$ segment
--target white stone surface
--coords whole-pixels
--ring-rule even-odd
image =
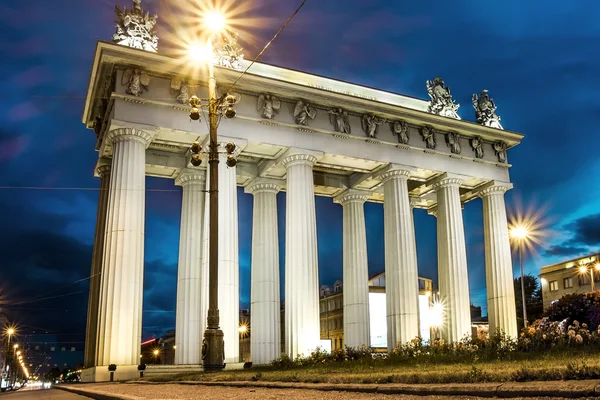
[[[257,365],[266,364],[281,356],[280,294],[278,229],[277,218],[277,203],[276,196],[280,189],[280,185],[267,181],[255,180],[246,188],[246,192],[253,194],[253,219],[252,242],[251,279],[251,304],[250,308],[251,322],[250,330],[251,354],[252,362]]]
[[[110,172],[111,166],[110,165],[102,165],[97,168],[97,172],[100,178],[100,190],[98,202],[91,271],[86,330],[84,361],[84,367],[92,367],[96,365],[97,351],[98,323],[100,300],[100,296],[102,273],[102,267],[107,213],[108,199],[110,184]]]
[[[438,272],[438,276],[440,296],[444,306],[444,321],[442,332],[444,339],[448,342],[458,342],[471,332],[470,306],[466,251],[464,228],[459,189],[462,180],[454,177],[444,177],[433,185],[437,193],[438,202],[437,209]]]
[[[282,160],[287,171],[286,216],[285,292],[285,345],[287,355],[294,358],[298,355],[309,355],[311,351],[319,346],[320,332],[318,263],[315,204],[312,168],[316,161],[316,156],[305,154],[294,154],[286,157]]]
[[[384,220],[386,293],[387,323],[388,329],[387,346],[389,351],[396,347],[398,343],[404,344],[419,335],[418,286],[418,274],[416,248],[413,217],[408,192],[407,182],[411,172],[404,170],[391,170],[381,175],[384,187]]]
[[[238,206],[236,176],[236,167],[231,168],[226,165],[226,154],[220,154],[218,177],[219,183],[219,201],[218,205],[219,211],[218,265],[219,271],[218,282],[218,303],[220,319],[220,329],[224,332],[225,363],[234,363],[239,361],[239,257],[238,234]],[[209,256],[203,258],[203,268],[202,275],[203,289],[201,305],[202,318],[201,325],[202,333],[205,329],[208,306],[209,278],[208,268]],[[209,201],[210,173],[207,173],[204,229],[204,241],[203,252],[208,255],[209,243]]]
[[[175,354],[175,364],[201,364],[201,345],[203,337],[200,308],[201,302],[202,278],[201,273],[204,223],[205,183],[206,170],[186,169],[176,178],[176,184],[182,186],[182,196],[177,287]]]
[[[344,288],[343,292],[344,308],[344,345],[353,348],[357,348],[363,345],[370,346],[369,317],[369,300],[368,267],[366,234],[364,204],[370,193],[349,189],[333,200],[343,206],[343,276]]]
[[[490,334],[500,330],[510,337],[517,338],[518,335],[511,255],[504,194],[508,187],[499,185],[495,185],[485,189],[480,192],[483,202],[485,254],[486,266],[486,280],[489,330]]]
[[[139,363],[142,321],[145,203],[145,150],[152,140],[152,135],[144,131],[136,129],[115,129],[106,136],[113,146],[112,170],[109,195],[105,239],[102,282],[101,287],[100,323],[98,338],[98,354],[97,365],[106,366],[110,364],[125,365],[135,365]]]

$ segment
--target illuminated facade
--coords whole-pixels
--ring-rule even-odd
[[[542,267],[539,276],[542,290],[543,306],[545,310],[548,307],[555,301],[567,294],[576,293],[584,293],[600,289],[600,254],[593,254],[586,256],[577,258],[555,264]]]
[[[221,120],[218,128],[221,145],[232,141],[236,146],[237,167],[226,167],[224,154],[219,167],[219,294],[220,326],[224,333],[226,363],[239,362],[239,278],[238,219],[237,186],[253,196],[253,234],[251,272],[252,357],[255,364],[267,363],[279,355],[282,341],[287,355],[307,354],[320,344],[320,321],[315,196],[330,197],[343,208],[344,343],[353,347],[369,341],[369,292],[364,202],[384,204],[386,344],[404,343],[419,335],[419,298],[413,209],[425,209],[437,219],[439,294],[446,307],[442,334],[447,341],[460,340],[471,329],[466,251],[462,209],[469,202],[481,198],[483,202],[487,286],[490,327],[517,336],[511,259],[503,193],[511,188],[507,150],[519,144],[523,135],[501,129],[494,105],[485,92],[472,98],[478,122],[461,121],[449,89],[439,77],[425,84],[431,100],[423,100],[278,67],[236,58],[234,63],[220,63],[214,67],[218,92],[234,94],[236,118]],[[136,376],[140,353],[144,266],[145,176],[167,178],[183,188],[178,271],[175,364],[199,365],[208,304],[208,212],[206,162],[197,168],[190,163],[190,146],[195,140],[207,148],[208,124],[189,119],[189,95],[207,98],[207,74],[202,68],[193,75],[181,67],[182,60],[154,51],[151,31],[141,49],[99,42],[95,54],[82,121],[96,135],[97,169],[101,187],[91,275],[84,380],[108,380],[107,365],[117,363],[116,380]],[[285,331],[281,338],[277,196],[278,191],[286,191],[285,292]],[[139,41],[131,33],[118,31],[119,44]],[[139,0],[132,12],[141,15]],[[240,70],[250,68],[239,82]]]
[[[343,349],[346,345],[344,338],[344,294],[342,281],[336,281],[331,291],[327,286],[320,286],[320,317],[321,321],[320,330],[321,340],[331,340],[331,350]],[[387,350],[387,327],[386,304],[385,271],[372,276],[369,280],[369,342],[362,344],[375,348]],[[429,340],[430,328],[428,316],[433,291],[431,279],[418,277],[419,305],[419,316],[420,336],[425,340]]]

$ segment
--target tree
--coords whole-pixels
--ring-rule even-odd
[[[528,322],[532,322],[541,317],[543,313],[543,307],[541,287],[538,282],[537,278],[531,275],[524,275],[526,307],[527,311]],[[519,277],[514,280],[515,299],[517,318],[519,327],[523,327],[523,314],[522,301],[521,282],[521,278]]]

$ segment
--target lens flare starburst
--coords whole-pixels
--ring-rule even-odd
[[[523,207],[520,201],[516,201],[514,206],[509,211],[509,220],[508,227],[511,244],[516,248],[522,246],[523,250],[531,254],[535,253],[537,248],[544,246],[550,235],[549,225],[551,221],[546,217],[545,208],[537,206],[533,204],[528,207]]]

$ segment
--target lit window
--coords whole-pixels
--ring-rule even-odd
[[[549,289],[551,292],[556,291],[558,291],[558,282],[555,280],[549,282]]]
[[[573,288],[573,279],[572,277],[568,277],[563,279],[564,289]]]

